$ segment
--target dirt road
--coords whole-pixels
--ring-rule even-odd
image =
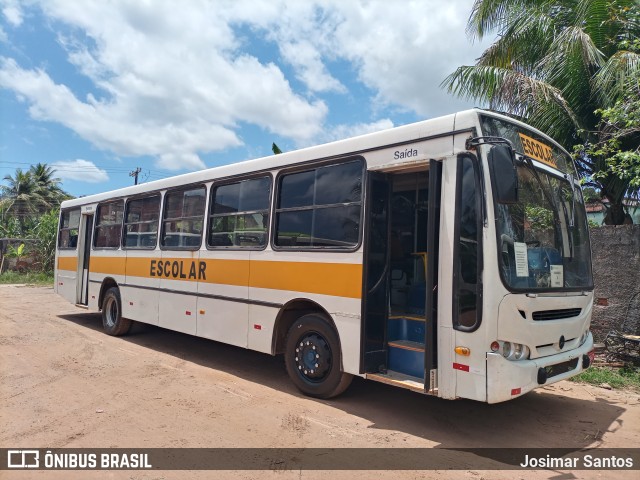
[[[344,395],[326,402],[301,396],[287,378],[282,359],[137,323],[130,336],[115,338],[102,333],[100,315],[75,308],[46,288],[0,286],[0,448],[43,448],[256,447],[529,447],[636,447],[640,445],[640,398],[637,393],[613,391],[567,382],[549,386],[505,404],[489,405],[468,401],[445,401],[357,378]],[[375,472],[353,471],[182,472],[172,471],[50,472],[0,472],[0,478],[107,478],[122,479],[207,478],[394,478],[528,478],[636,478],[637,471],[579,471],[568,473],[549,471],[489,471],[463,470]]]

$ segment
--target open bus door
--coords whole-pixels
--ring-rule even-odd
[[[366,206],[365,210],[367,217],[365,233],[365,249],[363,261],[364,265],[361,348],[362,355],[361,362],[361,373],[367,373],[385,372],[387,363],[387,355],[386,336],[389,296],[389,224],[390,196],[391,188],[388,175],[378,172],[368,172]]]
[[[93,213],[88,215],[84,214],[81,217],[81,223],[79,235],[78,254],[78,269],[77,276],[78,280],[77,285],[77,305],[88,305],[89,268],[94,217]]]
[[[362,373],[366,373],[368,378],[422,392],[437,394],[437,292],[439,228],[442,163],[434,160],[411,169],[383,173],[370,171],[367,194],[367,216],[364,259],[362,343]]]

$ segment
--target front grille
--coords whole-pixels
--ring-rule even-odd
[[[573,370],[577,367],[578,362],[578,358],[576,358],[571,360],[561,363],[545,367],[547,374],[547,378],[549,378],[566,373]]]
[[[541,321],[554,320],[565,319],[574,317],[579,316],[581,312],[581,308],[572,308],[568,309],[550,310],[533,312],[532,317],[534,321]]]

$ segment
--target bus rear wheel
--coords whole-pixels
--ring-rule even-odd
[[[352,375],[345,373],[341,371],[341,354],[338,336],[334,329],[323,316],[316,314],[309,314],[302,317],[293,324],[289,330],[285,350],[285,363],[288,374],[298,389],[307,395],[319,398],[329,398],[339,395],[348,387],[352,380]]]
[[[132,322],[128,319],[122,317],[121,301],[119,289],[114,287],[108,289],[103,298],[102,313],[103,328],[107,334],[114,336],[124,335],[129,332]]]

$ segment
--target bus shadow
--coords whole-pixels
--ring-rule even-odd
[[[543,388],[508,402],[493,405],[467,400],[447,401],[356,377],[347,391],[339,397],[328,400],[314,400],[371,422],[369,428],[381,432],[400,432],[432,442],[436,447],[456,449],[470,448],[485,449],[473,453],[495,459],[501,455],[488,449],[514,448],[560,448],[567,452],[596,446],[601,443],[603,434],[614,432],[623,426],[620,418],[625,409],[591,393],[585,398],[563,396],[562,391],[583,389],[579,384],[564,382],[552,392]],[[175,332],[151,325],[135,323],[129,335],[121,337],[121,340],[173,356],[182,360],[227,373],[252,382],[296,396],[303,397],[288,379],[281,356],[276,357],[205,339]],[[94,313],[65,314],[58,317],[93,330],[102,331],[101,315]]]

